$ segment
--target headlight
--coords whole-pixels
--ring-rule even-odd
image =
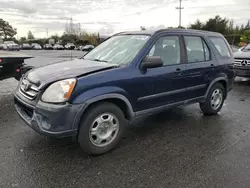
[[[68,79],[56,82],[50,85],[45,91],[42,96],[41,100],[44,102],[59,103],[67,101],[69,99],[74,88],[76,83],[76,79],[72,78],[73,79]]]

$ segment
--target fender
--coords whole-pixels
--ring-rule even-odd
[[[205,98],[206,99],[209,92],[212,86],[217,82],[221,81],[225,81],[226,82],[226,98],[227,96],[227,90],[228,86],[227,85],[228,85],[228,81],[227,77],[218,77],[213,80],[212,81],[206,91],[204,99]]]
[[[88,107],[92,104],[99,101],[107,99],[119,99],[123,101],[127,106],[127,112],[129,116],[129,119],[133,119],[131,118],[135,117],[135,112],[133,110],[132,106],[130,102],[124,95],[116,93],[107,93],[109,94],[105,94],[97,96],[96,96],[87,100],[83,103],[78,111],[74,120],[73,127],[75,129],[77,129],[80,122],[82,116]]]

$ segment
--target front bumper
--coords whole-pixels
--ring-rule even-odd
[[[236,76],[243,77],[245,77],[250,78],[250,68],[245,68],[247,67],[241,68],[242,67],[238,68],[240,67],[236,67],[234,68]]]
[[[43,135],[56,137],[60,137],[75,136],[77,133],[77,126],[75,126],[76,122],[74,121],[78,120],[77,116],[78,112],[81,108],[81,105],[63,104],[57,105],[59,104],[52,104],[44,103],[40,101],[34,106],[31,105],[24,101],[19,97],[15,93],[15,107],[17,112],[22,119],[32,128],[37,132]]]

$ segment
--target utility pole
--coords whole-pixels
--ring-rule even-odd
[[[182,15],[181,12],[182,14],[182,9],[184,9],[184,7],[182,7],[182,0],[179,0],[179,7],[177,7],[175,8],[179,10],[179,27],[181,27],[181,19]]]
[[[48,28],[46,28],[46,33],[48,39]]]

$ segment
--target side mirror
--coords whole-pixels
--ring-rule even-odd
[[[146,70],[146,69],[155,68],[163,66],[163,62],[160,56],[150,56],[152,57],[147,56],[143,61],[141,65],[141,69]]]

